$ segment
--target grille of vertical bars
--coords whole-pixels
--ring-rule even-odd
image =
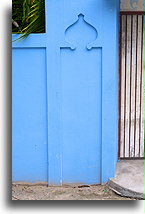
[[[143,80],[143,52],[144,30],[144,13],[125,13],[121,13],[120,20],[120,28],[121,26],[120,33],[120,86],[119,105],[120,109],[119,132],[119,158],[144,158],[144,130],[143,107],[144,99]]]

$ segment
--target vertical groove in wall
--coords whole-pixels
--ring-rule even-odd
[[[120,94],[119,103],[120,107],[119,126],[120,130],[119,131],[119,158],[142,158],[144,155],[144,130],[143,125],[144,127],[143,120],[143,26],[143,22],[144,18],[142,14],[121,14],[120,21],[121,28],[120,37]]]

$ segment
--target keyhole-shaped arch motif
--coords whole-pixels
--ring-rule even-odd
[[[78,17],[77,21],[76,21],[72,24],[65,30],[65,34],[66,40],[70,45],[70,48],[73,50],[77,48],[78,47],[87,48],[89,50],[93,47],[93,43],[97,40],[98,34],[98,33],[95,27],[94,27],[90,24],[84,19],[84,15],[83,14],[79,14]]]

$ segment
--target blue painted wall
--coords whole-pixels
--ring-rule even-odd
[[[50,0],[46,2],[46,34],[32,34],[22,42],[13,42],[13,70],[12,74],[13,82],[13,175],[13,181],[23,181],[32,182],[45,181],[52,185],[59,185],[67,183],[74,183],[93,184],[106,182],[109,178],[114,176],[117,158],[118,132],[118,43],[118,25],[119,1],[95,0]],[[13,39],[18,38],[14,34]]]
[[[47,103],[46,94],[46,58],[45,60],[46,50],[43,48],[39,49],[31,48],[26,49],[13,49],[13,73],[12,77],[13,85],[12,89],[13,97],[12,96],[13,102],[12,108],[13,122],[12,127],[13,131],[12,138],[13,149],[12,147],[13,155],[13,161],[12,159],[13,167],[13,180],[16,181],[16,180],[20,181],[22,180],[31,182],[37,180],[43,181],[47,181],[47,110],[46,101]]]

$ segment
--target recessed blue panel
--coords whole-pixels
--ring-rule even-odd
[[[13,72],[12,77],[13,81],[12,94],[13,103],[12,114],[12,126],[13,134],[12,132],[13,150],[12,158],[13,168],[13,181],[26,181],[28,182],[47,181],[47,125],[46,102],[46,70],[45,49],[34,49],[28,48],[26,49],[13,49]]]
[[[101,73],[102,69],[101,62],[101,48],[96,48],[89,50],[85,47],[80,47],[80,46],[75,49],[77,50],[65,49],[61,49],[61,94],[61,107],[62,113],[61,117],[62,121],[62,183],[80,183],[93,184],[101,182],[101,115]]]

